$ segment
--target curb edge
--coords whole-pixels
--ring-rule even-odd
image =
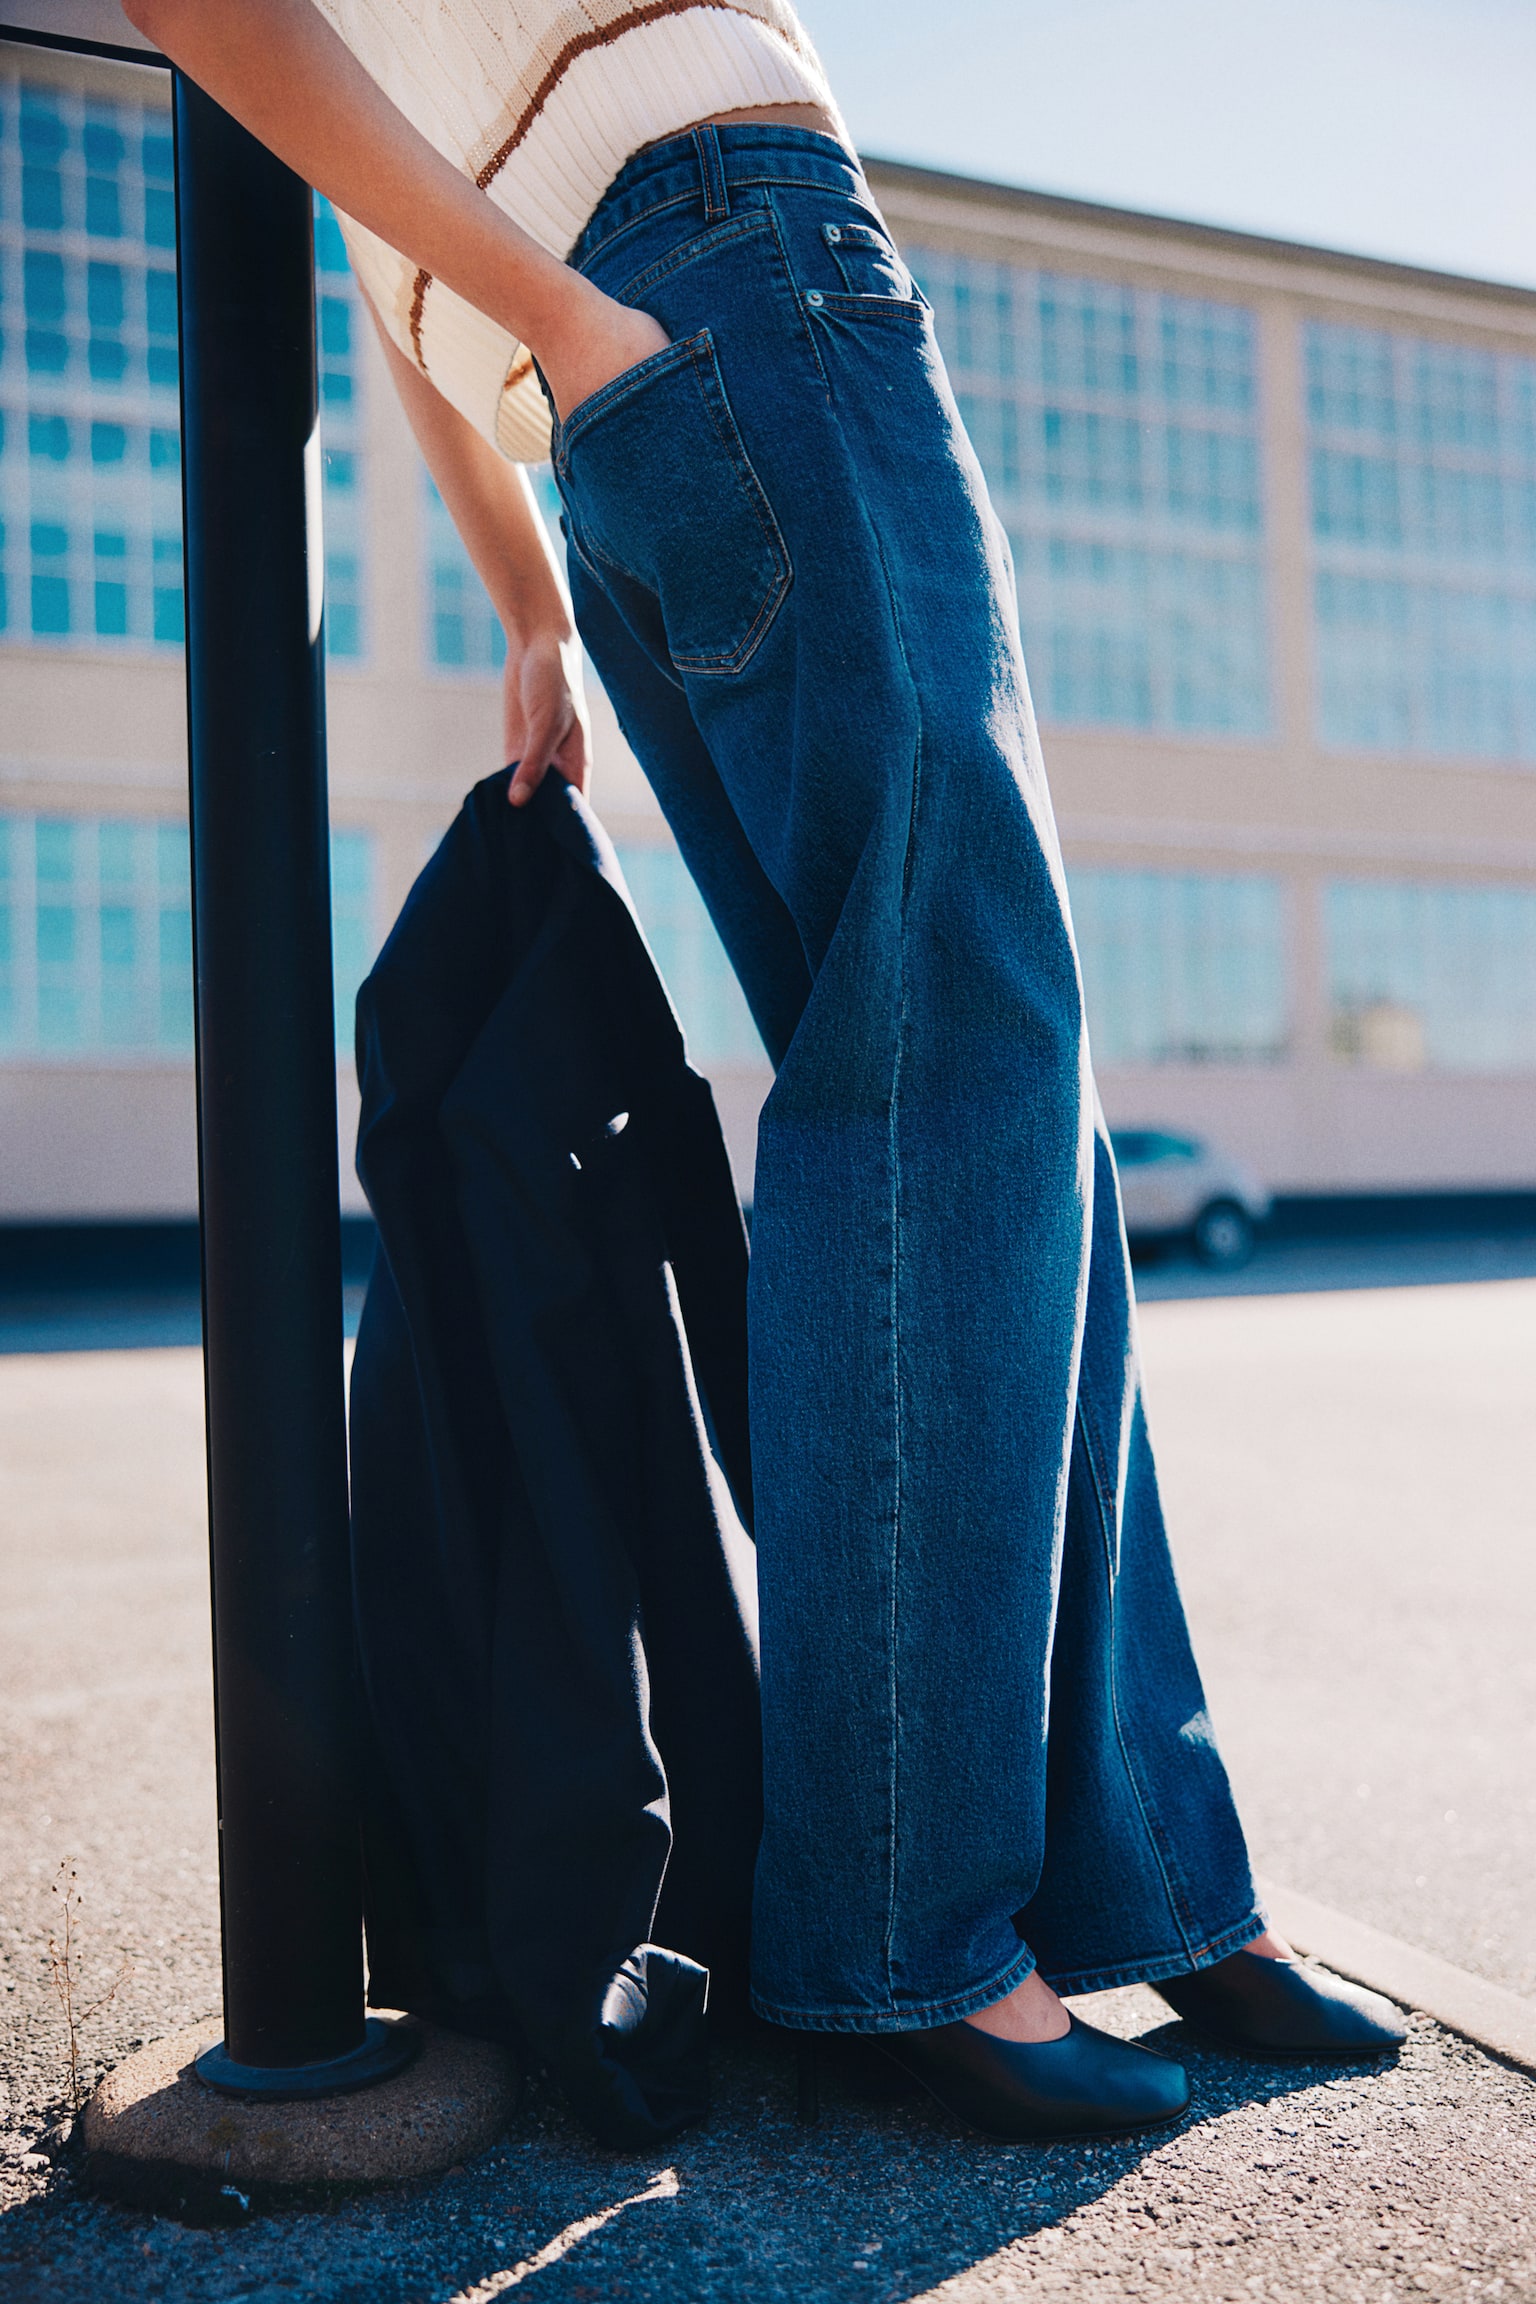
[[[1450,2031],[1536,2075],[1536,2003],[1273,1881],[1261,1878],[1257,1886],[1277,1931],[1301,1951],[1348,1978],[1424,2013]]]

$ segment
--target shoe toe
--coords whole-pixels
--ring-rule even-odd
[[[1156,1989],[1195,2030],[1223,2046],[1242,2052],[1285,2057],[1386,2055],[1401,2047],[1407,2033],[1398,2012],[1387,1999],[1309,1963],[1275,1959],[1243,1951],[1229,1956],[1213,1968],[1161,1981]]]
[[[1105,2129],[1153,2124],[1177,2118],[1187,2107],[1192,2092],[1184,2066],[1139,2044],[1106,2033],[1074,2016],[1069,2033],[1062,2041],[1046,2045],[1061,2051],[1063,2092],[1075,2098],[1083,2128]]]
[[[1408,2033],[1393,2003],[1367,1988],[1350,1984],[1326,1970],[1307,1968],[1292,1973],[1309,1988],[1305,2002],[1298,1991],[1297,2015],[1303,2024],[1309,2014],[1315,2017],[1321,2037],[1336,2048],[1356,2048],[1363,2053],[1384,2053],[1403,2045]]]

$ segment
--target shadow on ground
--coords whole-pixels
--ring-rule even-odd
[[[302,2297],[340,2304],[482,2304],[524,2288],[553,2304],[840,2304],[843,2299],[970,2304],[1022,2295],[1185,2296],[1395,2295],[1406,2264],[1438,2251],[1437,2300],[1482,2294],[1489,2270],[1515,2270],[1490,2199],[1477,2208],[1477,2246],[1445,2262],[1446,2147],[1477,2157],[1478,2100],[1494,2074],[1513,2217],[1536,2162],[1529,2085],[1420,2023],[1398,2065],[1381,2072],[1249,2065],[1195,2049],[1144,1989],[1099,1996],[1096,2019],[1187,2058],[1196,2084],[1196,2109],[1177,2127],[1125,2142],[1008,2148],[960,2134],[921,2098],[871,2102],[831,2074],[818,2127],[795,2124],[790,2059],[776,2042],[731,2048],[719,2057],[716,2116],[662,2157],[619,2161],[584,2143],[537,2088],[496,2150],[444,2178],[309,2215],[278,2214],[237,2230],[205,2232],[128,2214],[79,2197],[66,2170],[51,2178],[47,2192],[0,2220],[0,2291],[10,2304],[79,2304],[108,2295],[190,2304],[287,2304]]]

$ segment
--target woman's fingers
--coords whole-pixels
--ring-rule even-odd
[[[508,792],[512,806],[524,806],[538,788],[551,765],[581,790],[587,780],[589,747],[585,716],[563,646],[526,648],[517,662],[508,664],[504,724],[507,757],[518,761]]]

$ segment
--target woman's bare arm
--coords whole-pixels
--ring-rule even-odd
[[[590,733],[581,693],[581,651],[562,577],[525,473],[500,455],[431,385],[379,327],[379,337],[413,432],[507,636],[508,654],[504,682],[504,757],[519,763],[508,794],[514,807],[529,800],[550,766],[583,791],[590,766]]]
[[[130,20],[193,80],[299,174],[355,219],[515,335],[536,357],[562,414],[668,340],[656,321],[611,299],[531,239],[420,134],[381,90],[310,0],[123,0]]]

